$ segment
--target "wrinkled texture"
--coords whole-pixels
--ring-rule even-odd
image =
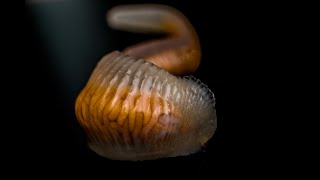
[[[216,128],[216,123],[215,102],[213,94],[207,87],[198,80],[191,77],[179,78],[156,66],[141,59],[137,59],[116,51],[105,56],[98,64],[85,87],[81,92],[76,101],[76,115],[79,122],[87,134],[89,147],[98,154],[110,159],[123,160],[143,160],[186,155],[196,152],[212,137]]]

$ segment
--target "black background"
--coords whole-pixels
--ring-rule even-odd
[[[80,37],[74,36],[72,32],[62,31],[66,43],[65,56],[61,61],[68,61],[68,58],[79,58],[79,62],[86,62],[86,64],[66,64],[67,68],[55,64],[55,51],[50,49],[49,43],[51,34],[44,34],[44,29],[38,19],[39,14],[35,13],[35,6],[26,3],[26,40],[30,62],[32,67],[30,80],[27,85],[32,87],[30,96],[37,106],[33,106],[32,116],[35,121],[34,125],[32,141],[36,144],[34,152],[40,158],[39,165],[54,173],[63,171],[79,173],[92,172],[99,175],[114,173],[119,169],[122,173],[117,176],[143,176],[150,172],[155,176],[169,176],[173,173],[182,176],[196,175],[225,176],[237,174],[252,175],[251,172],[269,171],[263,167],[264,162],[269,159],[272,149],[266,146],[268,142],[263,133],[270,122],[266,113],[261,113],[262,107],[256,104],[269,98],[267,94],[269,90],[265,85],[266,78],[263,74],[274,62],[270,61],[271,54],[278,50],[279,45],[273,46],[274,26],[269,26],[274,9],[270,12],[267,8],[269,4],[250,4],[225,2],[221,3],[207,1],[203,2],[167,1],[123,1],[109,2],[101,0],[87,3],[89,8],[93,7],[96,18],[92,28],[90,23],[87,30],[79,30],[80,34],[93,33],[94,40],[82,42]],[[218,129],[203,152],[184,157],[169,158],[152,161],[138,162],[130,162],[112,161],[99,156],[86,148],[85,137],[75,117],[74,110],[75,99],[85,84],[95,65],[102,56],[114,50],[120,50],[128,46],[158,36],[129,33],[113,30],[108,27],[105,21],[105,14],[108,9],[116,5],[129,3],[157,3],[169,5],[181,11],[190,21],[194,26],[199,36],[202,49],[202,61],[199,69],[193,75],[207,85],[215,93],[218,122]],[[61,15],[61,27],[73,28],[72,18]],[[66,9],[73,6],[68,4],[60,7]],[[53,169],[47,166],[58,163]],[[73,166],[78,170],[72,171]],[[62,38],[58,36],[53,38]]]

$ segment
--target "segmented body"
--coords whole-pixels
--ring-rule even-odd
[[[195,152],[212,137],[216,127],[215,101],[212,93],[205,85],[191,77],[180,78],[173,75],[142,59],[137,59],[116,51],[105,56],[98,64],[91,76],[88,82],[78,97],[76,103],[76,114],[81,126],[83,127],[87,135],[90,148],[100,155],[112,159],[135,160],[155,159],[163,157],[167,157],[181,155],[186,155]]]

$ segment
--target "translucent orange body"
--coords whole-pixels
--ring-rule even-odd
[[[196,70],[200,62],[200,48],[198,39],[192,26],[182,14],[175,10],[166,6],[154,5],[132,5],[116,7],[108,13],[108,21],[111,26],[118,29],[128,29],[141,32],[168,32],[168,38],[146,42],[127,48],[123,53],[116,51],[109,54],[102,58],[95,69],[86,85],[77,98],[75,108],[78,121],[87,134],[89,147],[98,154],[111,159],[122,160],[144,160],[185,155],[196,152],[212,137],[216,128],[215,100],[212,92],[198,80],[190,77],[178,77],[174,75],[188,74]]]

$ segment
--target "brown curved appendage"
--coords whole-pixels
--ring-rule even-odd
[[[143,42],[129,47],[124,50],[124,53],[135,57],[142,58],[156,65],[161,68],[165,69],[171,73],[177,75],[181,75],[190,74],[196,70],[200,63],[201,53],[199,41],[196,32],[188,20],[178,11],[167,6],[159,5],[146,4],[144,5],[127,5],[115,7],[108,12],[108,20],[109,24],[112,28],[135,32],[158,33],[165,33],[169,35],[162,39]]]

